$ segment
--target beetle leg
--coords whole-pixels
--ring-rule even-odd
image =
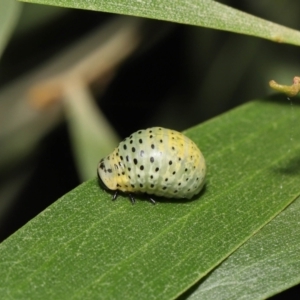
[[[113,201],[117,199],[118,195],[118,191],[117,189],[113,195],[112,199]]]
[[[135,204],[135,200],[134,196],[130,193],[128,195],[130,199],[132,204]]]
[[[156,202],[153,198],[149,197],[148,196],[149,201],[153,204],[156,204]]]

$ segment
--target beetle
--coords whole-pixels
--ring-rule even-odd
[[[114,191],[113,200],[117,198],[119,192],[127,193],[133,205],[135,202],[134,194],[143,193],[150,195],[149,200],[155,204],[155,200],[150,196],[153,195],[169,198],[184,198],[189,199],[200,192],[204,185],[206,173],[206,165],[204,157],[195,143],[190,139],[181,133],[174,130],[158,127],[154,127],[138,131],[123,140],[115,150],[107,156],[101,159],[98,165],[97,173],[100,184],[103,188],[110,191]]]

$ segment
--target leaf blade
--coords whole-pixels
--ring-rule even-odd
[[[219,29],[237,33],[250,35],[282,43],[287,43],[296,45],[300,45],[300,32],[251,15],[240,11],[215,1],[205,0],[194,0],[190,1],[180,0],[148,1],[141,1],[137,0],[133,1],[128,0],[90,1],[86,0],[82,1],[70,0],[26,0],[29,2],[85,9],[114,13],[150,18],[185,24],[207,27],[208,28]]]
[[[243,299],[265,299],[297,284],[299,284],[300,280],[299,272],[300,266],[299,241],[300,241],[299,221],[300,207],[300,197],[288,207],[268,224],[256,235],[249,240],[226,260],[204,280],[192,294],[186,298],[190,300],[195,299],[211,299],[214,297],[225,299],[230,299],[243,297]]]
[[[272,219],[299,195],[299,176],[293,170],[300,147],[300,128],[295,127],[292,143],[286,135],[291,125],[290,105],[264,101],[250,103],[186,132],[201,148],[206,158],[209,170],[206,188],[194,201],[164,201],[154,206],[145,201],[140,201],[134,206],[122,199],[111,203],[109,195],[99,189],[96,180],[88,181],[66,195],[0,245],[0,295],[5,298],[8,294],[13,298],[28,297],[33,298],[98,298],[113,299],[121,295],[137,299],[153,297],[168,299],[176,297],[197,281],[202,278]],[[300,112],[299,106],[295,106],[293,115],[298,119]]]
[[[14,1],[8,0],[2,0],[0,4],[0,56],[1,58],[2,54],[17,23],[21,12],[22,6],[18,1],[12,0]]]

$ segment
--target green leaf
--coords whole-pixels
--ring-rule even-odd
[[[300,197],[284,211],[263,228],[260,232],[248,241],[242,246],[204,280],[194,292],[187,299],[192,300],[199,299],[203,300],[208,299],[265,299],[294,285],[300,283],[300,229],[299,225],[300,215]],[[294,164],[299,177],[300,174],[300,159]]]
[[[18,2],[14,0],[1,0],[0,3],[0,58],[1,56],[3,51],[16,25],[20,15],[22,5]]]
[[[29,2],[67,7],[78,8],[107,12],[157,19],[162,20],[223,30],[255,36],[279,42],[300,45],[300,35],[299,31],[287,28],[243,12],[211,0],[167,0],[153,1],[131,0],[104,0],[100,1],[80,0],[25,0]]]
[[[0,245],[0,298],[25,299],[64,299],[68,298],[87,299],[115,299],[121,297],[125,299],[170,299],[177,296],[206,275],[292,202],[300,193],[299,161],[300,141],[300,126],[296,126],[300,116],[300,108],[297,104],[291,108],[287,100],[282,103],[274,101],[254,101],[192,129],[185,131],[200,147],[206,158],[208,169],[206,189],[192,201],[160,200],[156,206],[146,201],[139,201],[133,207],[128,200],[121,198],[111,203],[111,196],[99,188],[96,179],[88,181],[64,196]],[[299,279],[291,276],[285,279],[287,285]],[[299,245],[300,240],[296,239],[292,242]],[[289,220],[285,220],[285,226],[289,226]]]
[[[94,102],[95,101],[87,88],[79,83],[71,86],[68,90],[65,96],[64,107],[66,113],[73,147],[75,159],[77,164],[80,176],[83,180],[87,180],[95,176],[97,164],[101,158],[109,154],[113,148],[117,147],[118,143],[118,139],[117,135],[111,127],[105,117],[98,108]]]

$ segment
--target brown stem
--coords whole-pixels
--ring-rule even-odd
[[[293,80],[293,84],[291,86],[283,85],[279,84],[273,80],[270,81],[269,84],[271,88],[275,90],[286,94],[287,96],[292,97],[296,96],[299,93],[300,89],[300,77],[295,76]]]

